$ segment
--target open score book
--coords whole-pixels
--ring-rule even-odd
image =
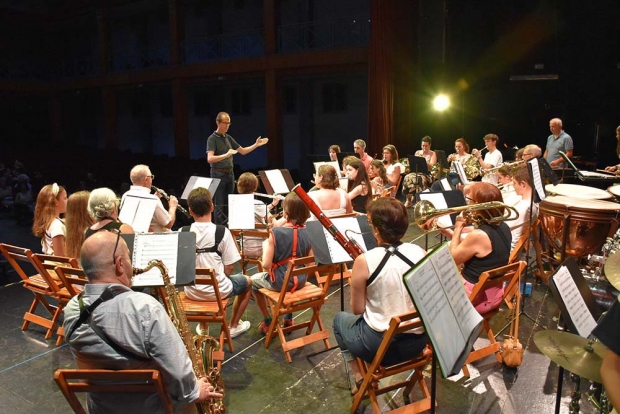
[[[470,302],[465,290],[460,273],[450,253],[447,241],[434,249],[403,276],[406,287],[410,294],[434,349],[434,352],[444,377],[452,376],[459,372],[482,328],[483,319]]]

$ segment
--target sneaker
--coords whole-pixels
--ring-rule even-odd
[[[234,338],[249,330],[249,329],[251,325],[250,321],[244,321],[240,320],[236,328],[230,328],[230,334],[231,338]]]
[[[198,323],[198,324],[196,327],[196,333],[201,336],[208,336],[209,334],[209,328],[208,324],[204,325],[202,323]]]
[[[281,326],[284,328],[290,327],[294,325],[294,320],[290,319],[284,319]]]
[[[264,321],[263,321],[259,324],[258,329],[261,333],[265,335],[268,333],[270,326]]]

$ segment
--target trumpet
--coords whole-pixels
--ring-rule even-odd
[[[436,229],[436,223],[434,219],[444,215],[458,213],[462,212],[466,222],[480,225],[484,223],[497,223],[517,219],[519,215],[518,211],[513,207],[502,202],[496,201],[437,210],[429,200],[422,200],[415,205],[413,216],[415,222],[421,229],[435,231]],[[492,211],[500,211],[500,216],[494,216],[489,213]]]
[[[486,149],[488,152],[488,149],[486,145],[480,150],[476,149],[473,149],[471,153],[471,154],[476,157],[478,156],[476,155],[482,151],[482,150]]]
[[[493,173],[505,166],[509,168],[513,168],[522,164],[525,163],[525,160],[518,160],[520,161],[510,162],[506,162],[501,164],[496,167],[486,169],[482,169],[482,172],[484,176],[484,174]]]

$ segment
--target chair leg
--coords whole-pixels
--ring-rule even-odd
[[[51,321],[51,325],[46,333],[45,338],[47,340],[51,338],[54,333],[58,319],[59,319],[61,314],[64,307],[62,304],[59,304],[56,309],[56,311],[53,316]]]

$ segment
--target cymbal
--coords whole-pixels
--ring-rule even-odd
[[[594,342],[589,345],[589,340],[574,334],[565,332],[546,330],[537,333],[534,337],[534,341],[539,350],[557,364],[571,372],[581,377],[598,383],[602,383],[600,369],[602,365],[603,357],[606,347],[602,344],[598,342]]]
[[[617,289],[620,290],[620,252],[616,252],[607,258],[605,262],[604,268],[605,276],[609,283]]]

